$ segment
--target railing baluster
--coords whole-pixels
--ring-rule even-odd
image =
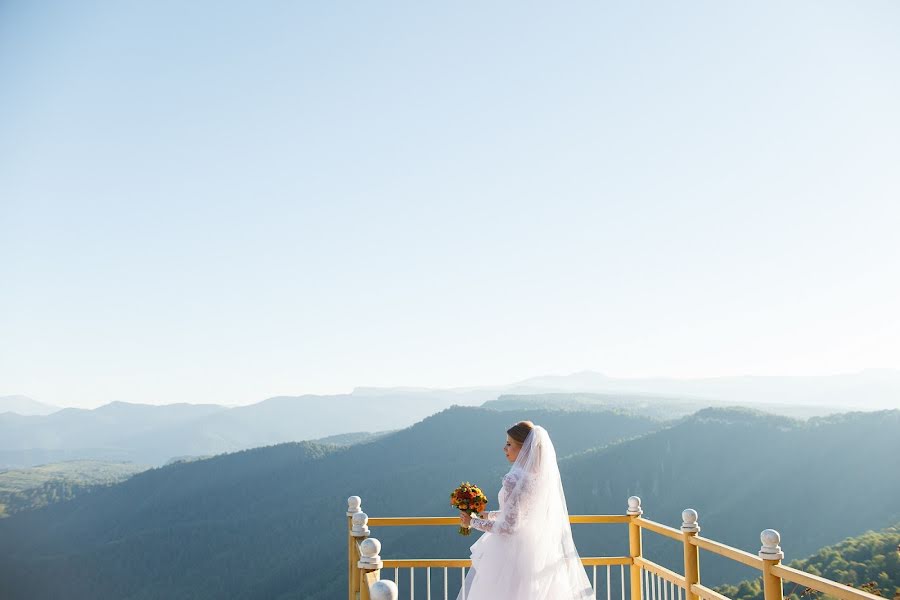
[[[642,585],[643,583],[642,591],[644,600],[649,600],[650,596],[650,574],[648,570],[642,568]]]
[[[394,580],[395,584],[399,587],[399,567],[396,567],[395,570],[394,576]]]
[[[461,581],[462,585],[461,590],[461,594],[462,600],[466,600],[465,578],[466,574],[465,571],[465,567],[461,567]]]
[[[426,571],[426,581],[427,579],[426,588],[426,600],[431,600],[431,568],[427,566]]]
[[[443,574],[444,600],[449,600],[448,595],[448,568],[444,566],[443,570]]]
[[[625,565],[620,565],[621,587],[621,600],[625,600]]]
[[[415,587],[414,584],[414,568],[410,568],[410,600],[414,600]]]
[[[611,565],[607,565],[606,568],[607,573],[606,580],[607,600],[611,600]]]

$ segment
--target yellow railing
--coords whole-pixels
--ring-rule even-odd
[[[597,567],[606,566],[606,600],[732,600],[700,583],[700,549],[759,570],[763,577],[764,600],[783,600],[783,582],[787,581],[798,584],[840,600],[884,600],[878,596],[808,573],[780,564],[783,558],[778,531],[767,529],[760,534],[762,545],[757,555],[699,536],[698,514],[692,508],[682,512],[682,526],[678,529],[644,518],[639,497],[632,496],[628,500],[626,515],[571,515],[571,524],[629,524],[629,556],[582,557],[583,566],[592,568],[595,598],[598,598]],[[449,569],[460,569],[459,583],[463,600],[465,575],[472,562],[468,559],[381,559],[381,543],[370,535],[370,527],[425,526],[459,526],[459,519],[455,517],[412,517],[370,518],[362,511],[359,497],[348,498],[348,600],[398,600],[400,570],[409,570],[409,599],[415,600],[415,569],[425,569],[425,600],[432,600],[432,569],[442,569],[442,598],[449,600]],[[684,556],[683,573],[676,573],[644,557],[642,547],[644,530],[682,543]],[[619,591],[613,595],[613,566],[619,566]],[[394,569],[394,581],[381,579],[381,569]]]

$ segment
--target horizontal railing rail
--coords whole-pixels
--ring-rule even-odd
[[[468,568],[471,566],[471,559],[385,559],[383,562],[383,568],[427,568],[431,567],[436,568],[441,568],[445,567],[452,568],[459,568],[463,567]]]
[[[637,565],[643,569],[664,579],[682,588],[686,588],[686,581],[685,577],[658,564],[641,557],[634,557],[633,564]]]
[[[690,541],[690,543],[700,548],[751,567],[758,570],[762,571],[764,566],[764,561],[759,557],[744,551],[698,536],[694,536]]]
[[[705,600],[731,600],[731,599],[711,589],[699,584],[694,584],[690,587],[696,595]]]
[[[802,585],[840,600],[885,600],[882,597],[818,576],[784,565],[775,565],[771,570],[773,574],[784,580]]]
[[[459,526],[459,517],[368,517],[367,524],[370,527],[429,526]],[[569,520],[571,524],[598,524],[621,523],[629,523],[631,519],[624,515],[570,515]]]
[[[432,559],[382,559],[383,568],[428,568],[432,567],[436,568],[447,567],[451,568],[471,567],[471,559],[437,558]],[[634,564],[635,560],[631,557],[627,556],[601,556],[599,557],[580,557],[581,562],[585,566],[628,565]]]
[[[633,519],[635,524],[643,529],[649,530],[664,536],[672,538],[679,542],[683,542],[683,533],[679,530],[641,517]]]

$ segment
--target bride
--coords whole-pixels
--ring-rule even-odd
[[[512,467],[503,478],[499,498],[499,509],[474,517],[462,512],[460,518],[463,525],[485,532],[471,547],[472,565],[458,599],[475,600],[569,600],[593,598],[594,594],[574,544],[554,447],[546,430],[528,421],[521,421],[508,430],[504,452]]]

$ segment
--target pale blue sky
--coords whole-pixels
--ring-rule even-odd
[[[357,385],[447,386],[502,383],[534,375],[592,369],[616,376],[710,376],[736,374],[826,374],[876,367],[900,368],[900,35],[898,2],[715,2],[465,3],[3,2],[0,16],[0,395],[19,393],[60,405],[95,406],[111,401],[250,403],[272,395],[345,392]]]

